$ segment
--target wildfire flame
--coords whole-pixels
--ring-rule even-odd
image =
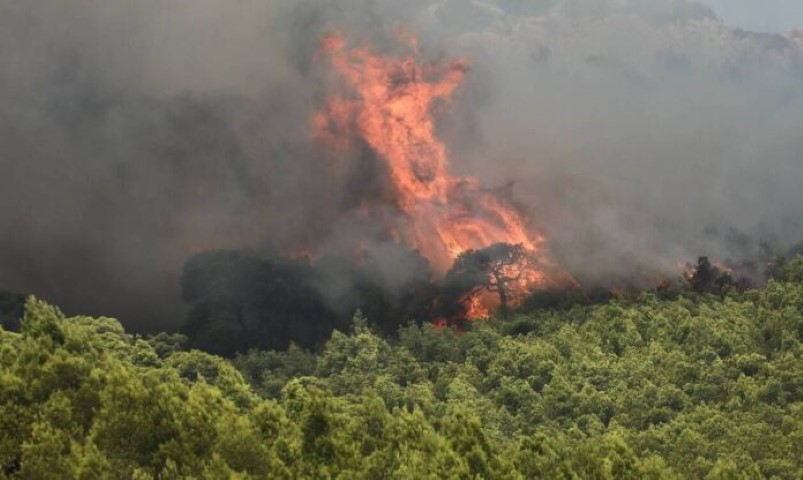
[[[350,94],[330,95],[325,105],[313,118],[314,136],[331,152],[347,152],[359,138],[372,149],[386,168],[393,190],[390,196],[395,207],[403,214],[392,232],[393,237],[417,250],[428,259],[438,274],[445,274],[460,253],[472,249],[480,249],[499,242],[519,244],[532,253],[540,250],[544,239],[529,226],[526,216],[505,198],[493,191],[482,188],[476,179],[450,175],[447,147],[436,136],[432,108],[441,103],[448,103],[469,69],[466,60],[454,60],[444,64],[425,64],[418,61],[418,48],[414,38],[399,39],[406,43],[409,53],[401,56],[380,56],[364,45],[350,49],[341,35],[333,34],[323,39],[315,61],[328,59]],[[471,317],[488,317],[488,296],[475,296],[464,301]],[[524,277],[532,286],[542,281],[543,276],[534,266]]]

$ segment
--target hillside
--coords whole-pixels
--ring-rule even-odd
[[[253,351],[231,361],[198,351],[182,350],[182,336],[163,334],[147,339],[126,333],[118,322],[109,318],[66,317],[56,308],[30,298],[19,334],[0,330],[0,475],[4,478],[753,478],[801,478],[803,468],[803,258],[797,258],[764,289],[721,297],[686,293],[670,301],[651,294],[601,305],[521,312],[506,320],[479,322],[465,333],[411,324],[391,340],[373,332],[368,321],[358,313],[349,332],[335,332],[320,353],[310,353],[292,346],[286,353]]]

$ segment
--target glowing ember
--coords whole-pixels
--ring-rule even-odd
[[[484,291],[463,298],[461,303],[466,307],[466,317],[470,319],[488,319],[491,315],[491,310],[497,308],[499,303],[498,297],[490,292]]]
[[[333,68],[344,81],[351,96],[338,95],[328,98],[326,105],[313,119],[314,136],[331,152],[340,153],[351,149],[358,138],[373,149],[386,168],[393,190],[389,196],[404,218],[391,228],[393,237],[419,250],[440,274],[445,274],[460,253],[472,249],[480,249],[499,242],[520,245],[532,253],[537,252],[544,239],[531,230],[524,215],[504,198],[491,191],[482,189],[476,179],[451,176],[446,146],[436,137],[432,110],[436,102],[448,102],[468,70],[467,61],[457,60],[441,65],[422,64],[416,59],[417,47],[414,39],[407,39],[409,54],[398,57],[381,57],[365,47],[348,48],[342,36],[332,35],[323,39],[316,61],[328,58]],[[475,295],[463,301],[471,317],[487,317],[493,302],[493,295]],[[519,278],[528,291],[544,277],[533,267]]]

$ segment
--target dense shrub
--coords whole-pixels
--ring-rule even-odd
[[[114,319],[66,318],[52,306],[29,299],[19,334],[0,330],[0,477],[15,478],[776,478],[801,478],[803,471],[803,285],[798,276],[799,260],[784,266],[764,290],[720,295],[695,294],[670,300],[651,294],[610,303],[541,310],[477,323],[463,332],[409,324],[392,340],[377,334],[365,318],[357,316],[349,332],[335,332],[318,354],[293,346],[285,351],[252,351],[231,361],[194,350],[184,350],[182,336],[161,335],[146,340],[127,334]]]

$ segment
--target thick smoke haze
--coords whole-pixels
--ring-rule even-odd
[[[117,316],[134,329],[173,328],[183,321],[178,279],[183,261],[195,252],[218,248],[254,247],[297,253],[313,246],[328,252],[351,248],[353,239],[379,237],[353,214],[362,199],[381,196],[382,186],[369,150],[355,156],[345,173],[334,175],[310,136],[310,119],[334,83],[313,60],[321,36],[336,29],[353,41],[392,53],[398,28],[418,34],[424,59],[435,61],[466,57],[472,68],[451,105],[438,112],[438,127],[457,173],[476,176],[490,187],[508,186],[547,238],[550,255],[584,284],[615,285],[656,274],[677,276],[677,263],[705,254],[733,261],[758,257],[761,241],[777,248],[803,239],[803,134],[803,32],[780,35],[754,34],[727,26],[707,6],[683,0],[422,1],[363,0],[110,2],[9,0],[0,5],[0,289],[38,294],[71,312]],[[375,254],[378,283],[402,284],[404,258],[396,260],[380,242],[366,250]]]

